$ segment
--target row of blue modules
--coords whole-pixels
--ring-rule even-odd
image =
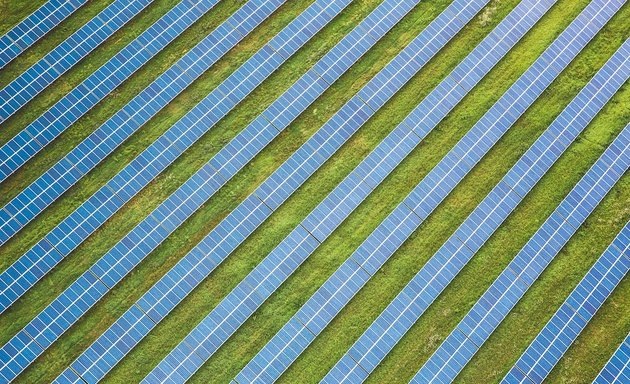
[[[16,376],[42,353],[92,306],[116,285],[139,261],[147,247],[155,247],[159,243],[151,235],[159,236],[169,229],[169,222],[152,222],[134,228],[132,236],[120,242],[84,273],[16,335],[0,349],[0,373],[11,379]],[[351,0],[340,0],[332,1],[318,0],[311,5],[222,83],[213,92],[188,114],[175,124],[176,132],[197,131],[202,127],[195,127],[190,116],[195,116],[200,120],[215,122],[222,117],[241,100],[349,4]],[[176,145],[185,144],[180,141],[169,141]],[[118,188],[117,193],[124,192],[124,188]],[[24,345],[25,337],[31,339]]]
[[[49,0],[26,18],[12,28],[7,33],[0,37],[0,69],[13,60],[38,40],[54,28],[76,10],[86,3],[88,0]]]
[[[123,107],[35,181],[22,191],[0,210],[0,246],[34,218],[97,165],[169,103],[255,28],[287,0],[250,0],[239,9]]]
[[[493,145],[497,138],[503,134],[550,83],[549,78],[554,78],[553,72],[548,72],[543,76],[536,76],[543,73],[535,63],[526,74],[521,77],[475,126],[460,141],[455,147],[416,188],[421,191],[422,203],[410,204],[410,198],[403,202],[337,270],[248,365],[235,380],[239,382],[249,382],[255,380],[266,382],[274,381],[332,320],[388,259],[400,243],[437,207]],[[389,172],[420,142],[416,136],[399,134],[391,136],[383,142],[383,148],[394,148],[393,143],[400,142],[400,146],[384,157],[378,147],[330,196],[301,224],[319,239],[321,230],[328,231],[340,224],[347,214],[340,212],[348,206],[354,207],[366,197],[360,194],[361,188],[351,192],[345,191],[358,179],[376,189]],[[534,13],[528,14],[534,3],[524,1],[521,13],[534,20]],[[552,64],[568,57],[559,54],[555,57],[548,56]],[[551,6],[539,4],[541,15]],[[426,113],[427,108],[420,108],[415,111],[420,115]],[[530,81],[531,87],[523,87],[525,80]],[[587,42],[591,36],[583,35]],[[563,70],[561,66],[552,70]],[[566,33],[574,32],[568,29]]]
[[[599,258],[541,331],[514,365],[502,381],[503,384],[522,383],[542,383],[569,347],[594,316],[597,311],[619,283],[626,275],[630,266],[630,223],[627,223],[616,238]]]
[[[194,270],[203,271],[202,278],[214,268],[267,217],[274,211],[333,154],[455,35],[462,28],[479,12],[487,2],[454,1],[397,56],[363,88],[245,201],[243,209],[237,208],[234,223],[227,222],[225,228],[210,234],[198,248],[189,253],[190,259],[178,265],[186,271],[193,265],[193,273],[165,282],[170,291],[163,292],[160,283],[156,284],[156,294],[143,299],[149,301],[143,305],[149,315],[164,316],[163,308],[170,310],[170,303],[181,299],[193,289],[188,287],[190,281],[198,282],[199,277]],[[319,240],[301,226],[296,229],[208,315],[154,370],[146,379],[147,382],[163,381],[169,378],[186,378],[202,365],[281,283],[310,251],[319,245]],[[237,233],[225,236],[224,231]],[[230,245],[226,253],[223,244]],[[267,274],[273,274],[269,280]]]
[[[179,225],[234,175],[266,145],[283,130],[303,111],[389,30],[416,4],[417,0],[387,0],[380,5],[321,59],[243,131],[210,160],[197,174],[193,176],[162,204],[154,212],[163,212],[159,216],[169,220],[171,225]],[[60,377],[72,377],[77,373],[83,378],[89,381],[99,379],[127,354],[160,320],[153,317],[138,317],[138,307],[144,308],[142,303],[138,303],[124,314],[85,351]],[[165,283],[166,279],[162,279],[162,283],[151,289],[148,294],[157,298],[160,292],[168,292]],[[182,276],[182,270],[176,268],[167,274],[174,279]],[[182,202],[173,209],[171,203],[176,200]],[[170,303],[173,307],[176,303],[171,299]]]
[[[28,69],[0,91],[0,123],[4,121],[15,112],[21,108],[40,92],[87,55],[138,14],[154,0],[116,0]]]
[[[0,183],[17,170],[43,148],[50,143],[115,89],[218,3],[219,0],[182,0],[152,25],[56,103],[9,141],[0,147]]]
[[[625,128],[519,252],[472,308],[418,372],[411,382],[422,383],[434,380],[452,381],[476,353],[549,264],[600,202],[626,171],[630,165],[630,125]],[[592,20],[598,20],[597,15]]]
[[[630,333],[610,358],[593,382],[595,384],[624,384],[630,382]]]
[[[180,92],[282,4],[286,0],[250,0],[109,120],[104,124],[10,204],[24,196],[30,196],[37,191],[41,191],[39,196],[20,211],[20,216],[7,218],[6,223],[16,229],[20,225],[17,220],[26,222],[34,217],[32,212],[26,216],[25,210],[31,205],[39,203],[44,206],[57,197],[112,151],[126,137],[130,135],[162,108]],[[199,111],[213,101],[206,99],[158,139],[65,219],[0,275],[0,313],[9,306],[89,236],[182,153],[188,147],[179,142],[188,135],[188,145],[205,132],[204,127],[204,113]],[[229,78],[236,84],[261,71],[260,64],[266,62],[258,57],[251,57],[248,66],[243,66]],[[223,98],[238,90],[232,89],[225,93],[219,90],[210,93],[213,98]],[[198,121],[196,132],[181,128]],[[225,114],[227,103],[218,103],[214,108],[220,108]],[[16,202],[11,211],[19,209]],[[5,218],[4,211],[0,211],[0,217]],[[225,89],[235,86],[224,84]],[[61,189],[53,194],[55,188]]]
[[[371,373],[438,296],[470,260],[575,139],[618,89],[628,76],[628,64],[625,55],[625,44],[602,68],[555,120],[459,227],[455,232],[369,327],[327,375],[326,382],[351,382],[362,381]],[[620,74],[615,70],[619,67],[624,69]]]
[[[200,173],[194,176],[180,189],[186,208],[178,208],[185,212],[177,217],[177,209],[161,216],[180,224],[195,209],[201,205],[223,182],[218,175],[231,178],[253,155],[259,151],[319,95],[344,72],[365,52],[406,14],[418,2],[406,0],[387,0],[378,7],[335,47],[325,56],[290,89],[275,102],[244,131],[244,135],[239,135],[208,163]],[[183,298],[183,294],[179,288],[171,289],[165,287],[165,282],[176,285],[183,285],[187,293],[202,279],[194,281],[184,276],[183,269],[175,268],[168,273],[166,278],[149,291],[147,298],[128,311],[93,344],[67,371],[70,376],[71,371],[80,372],[91,371],[94,365],[105,365],[112,362],[118,362],[136,343],[129,343],[130,333],[137,343],[143,337]],[[142,308],[153,300],[165,301],[166,307],[160,307],[160,317],[138,317],[137,306]],[[237,219],[247,219],[250,214],[241,212]],[[98,351],[116,351],[100,355]],[[179,191],[167,199],[168,203]],[[88,377],[93,378],[93,372],[88,372]],[[237,231],[236,235],[243,235],[243,231]],[[165,297],[158,297],[162,293],[166,293]],[[173,292],[179,296],[173,297]]]

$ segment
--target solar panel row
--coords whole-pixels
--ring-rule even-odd
[[[611,293],[627,273],[630,266],[630,223],[627,223],[617,237],[600,257],[526,350],[501,382],[504,383],[542,383],[550,372]]]
[[[417,373],[412,382],[419,383],[435,380],[452,381],[470,360],[525,293],[555,256],[614,185],[630,165],[630,126],[627,126],[527,243],[482,296],[464,318]]]
[[[186,88],[273,12],[287,0],[250,0],[135,97],[69,153],[7,204],[0,212],[0,244],[4,242],[22,228],[105,158]],[[177,136],[176,132],[168,131],[165,135]],[[95,206],[102,205],[102,199],[98,199]],[[146,159],[154,159],[153,155]],[[112,191],[107,190],[110,196]]]
[[[546,1],[525,0],[518,5],[451,74],[436,87],[392,133],[379,144],[368,156],[301,224],[321,242],[355,209],[420,142],[437,124],[467,94],[546,12],[554,2]],[[235,382],[274,382],[327,325],[369,279],[371,275],[351,257],[339,268],[247,365],[236,377]],[[367,240],[368,248],[374,244]],[[279,269],[284,269],[282,264],[278,264]]]
[[[0,91],[0,122],[5,120],[27,103],[40,92],[98,46],[150,4],[154,0],[116,0],[36,63],[19,76]]]
[[[593,382],[595,384],[624,384],[630,382],[630,334],[629,334],[600,372]]]
[[[87,2],[87,0],[49,0],[26,18],[16,25],[4,35],[0,37],[0,69],[18,56],[38,40]]]
[[[155,210],[177,227],[197,209],[221,186],[237,172],[325,90],[329,85],[324,79],[335,81],[344,72],[396,23],[418,1],[400,0],[387,0],[378,7],[361,23],[330,51],[309,71],[269,107],[251,124],[216,155],[196,174],[183,185],[160,206]],[[136,305],[122,316],[105,332],[61,375],[63,381],[78,375],[90,382],[100,379],[119,361],[158,323],[147,317],[139,317]],[[181,270],[177,269],[177,277],[181,276]],[[177,207],[171,211],[172,205]]]
[[[328,158],[377,110],[453,36],[481,9],[486,2],[455,2],[421,33],[413,42],[367,85],[358,93],[362,98],[356,101],[356,96],[268,179],[234,213],[234,223],[229,216],[224,227],[220,226],[207,237],[199,251],[194,250],[186,263],[180,263],[184,278],[176,276],[175,283],[167,282],[162,286],[158,283],[156,291],[159,296],[146,303],[140,302],[144,311],[152,318],[165,316],[172,307],[172,302],[181,300],[191,289],[188,281],[198,279],[196,270],[204,272],[203,278],[214,268],[322,164]],[[215,309],[148,377],[145,381],[163,381],[168,377],[180,379],[189,377],[272,292],[319,242],[302,227],[298,227],[233,291]],[[372,105],[373,109],[364,108],[363,102]],[[269,280],[268,272],[273,274]],[[356,114],[363,111],[363,115]]]
[[[152,237],[170,230],[168,221],[155,221],[135,228],[131,235],[121,241],[79,278],[21,331],[0,349],[0,373],[9,378],[14,377],[48,347],[97,301],[122,279],[124,275],[140,261],[141,255],[147,248],[154,248],[159,242]],[[320,0],[311,5],[217,88],[222,94],[212,94],[191,111],[198,121],[215,122],[224,115],[282,63],[290,56],[349,4],[351,0],[324,1]],[[176,124],[176,132],[183,132],[200,128],[188,124],[194,122],[188,114]],[[125,193],[125,187],[114,189],[119,193]],[[187,144],[179,140],[178,145]],[[30,340],[25,344],[25,337]]]
[[[217,89],[151,145],[0,275],[0,313],[8,307],[99,227],[173,161],[204,132],[211,120],[224,113],[236,103],[233,93],[239,91],[235,88],[237,84],[251,88],[251,80],[260,81],[267,70],[279,65],[281,57],[267,46],[229,77],[230,80]],[[34,206],[43,208],[78,180],[123,141],[162,108],[204,71],[282,4],[285,0],[251,0],[236,12],[225,22],[90,136],[74,150],[5,207],[18,214],[9,218],[0,210],[0,215],[7,228],[0,225],[0,230],[15,232],[25,223],[34,218]],[[36,194],[30,203],[23,201]],[[207,118],[205,108],[213,113]]]
[[[628,77],[628,63],[627,44],[623,45],[572,101],[458,228],[455,232],[368,328],[326,376],[324,382],[358,382],[363,380],[371,373],[438,296],[462,269],[527,194],[549,169],[613,95]]]
[[[14,172],[110,93],[213,7],[219,0],[182,0],[151,26],[92,74],[14,137],[0,148],[0,183]]]

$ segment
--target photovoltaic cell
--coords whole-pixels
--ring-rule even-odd
[[[627,41],[608,61],[518,161],[445,243],[379,316],[330,371],[324,382],[355,382],[364,380],[375,368],[494,232],[606,103],[630,75],[630,66],[628,51]]]
[[[600,372],[593,382],[595,384],[622,384],[630,381],[630,336],[629,334]]]
[[[146,63],[214,6],[219,0],[183,0],[170,10],[151,26],[60,100],[13,138],[0,148],[0,183],[18,169],[44,147],[52,141]]]
[[[561,249],[608,192],[630,165],[630,125],[628,125],[613,142],[508,265],[443,343],[418,372],[411,382],[422,383],[433,380],[452,381],[498,326]]]
[[[31,100],[35,96],[98,46],[150,4],[154,0],[116,0],[36,63],[0,91],[0,123],[5,120]]]
[[[502,381],[502,383],[542,383],[557,363],[622,279],[624,278],[630,267],[630,224],[629,222],[595,263],[576,287],[515,364]]]
[[[507,52],[551,6],[554,2],[526,1],[519,4],[506,18],[453,72],[460,74],[460,85],[449,76],[428,95],[414,111],[385,139],[375,149],[301,224],[306,229],[321,242],[325,239],[392,170],[416,147],[421,140],[411,129],[423,125],[423,138]],[[235,381],[241,383],[275,381],[360,289],[379,268],[377,259],[384,261],[397,248],[397,244],[421,223],[420,217],[404,205],[399,209],[342,265],[237,376]],[[510,39],[512,44],[500,44],[504,39]],[[488,62],[482,62],[479,57],[485,57]]]
[[[321,243],[317,236],[327,236],[326,231],[330,230],[320,226],[316,230],[308,226],[299,226],[229,295],[219,305],[144,381],[162,381],[171,378],[189,377],[253,312],[299,265]],[[316,133],[286,162],[255,191],[254,196],[264,202],[273,211],[355,132],[375,112],[366,102],[356,97],[352,99]],[[368,86],[377,82],[382,86],[372,88],[375,89],[374,97],[387,101],[447,40],[442,38],[442,34],[452,37],[462,25],[460,23],[466,13],[460,9],[476,9],[478,11],[485,3],[455,2],[367,84]],[[343,201],[343,193],[361,190],[363,194],[372,189],[363,182],[352,185],[334,197]],[[459,18],[452,23],[460,25],[456,30],[438,26],[450,25],[452,19]],[[390,78],[394,86],[383,80],[394,73],[399,77]],[[408,57],[407,62],[396,59],[402,55]],[[156,304],[149,302],[143,308],[150,308]],[[202,362],[196,358],[202,353]],[[468,21],[476,12],[471,12]],[[424,40],[423,46],[417,42]],[[349,210],[349,205],[342,205]],[[438,34],[431,39],[432,34]],[[222,259],[213,264],[218,264]]]
[[[231,91],[215,90],[108,182],[0,275],[0,313],[8,307],[99,227],[173,161],[190,145],[228,111],[230,105],[236,105],[229,97],[238,91],[236,84],[242,82],[244,87],[252,87],[253,81],[261,81],[265,74],[281,62],[282,58],[267,45],[236,72],[229,77]],[[252,0],[243,6],[148,87],[58,163],[3,208],[0,212],[0,243],[5,241],[78,180],[169,102],[197,77],[244,37],[234,26],[238,20],[253,27],[279,7],[286,0]]]
[[[0,38],[0,69],[1,69],[65,19],[88,1],[86,0],[50,0],[15,26]]]
[[[45,350],[142,259],[140,253],[147,249],[154,249],[169,231],[169,220],[160,221],[143,221],[126,237],[115,246],[47,307],[18,334],[0,349],[0,373],[10,380],[16,376],[42,352],[32,353],[28,348],[32,343]],[[205,121],[222,116],[274,70],[285,60],[276,51],[271,49],[272,45],[292,53],[299,47],[291,43],[305,36],[312,36],[336,15],[332,10],[341,10],[340,4],[347,4],[351,1],[326,2],[322,0],[311,5],[217,88],[221,96],[212,93],[190,112]],[[245,15],[239,25],[249,22],[253,18],[257,21],[251,27],[266,18],[256,15]],[[22,346],[19,337],[22,333],[32,338],[30,343]],[[176,122],[175,129],[200,129],[193,124],[180,126]],[[240,92],[241,84],[249,90],[238,96],[233,96],[233,92]],[[184,117],[179,121],[188,124],[191,120]],[[170,203],[179,204],[179,200],[173,199]],[[208,103],[213,108],[206,108],[204,103]],[[126,191],[122,185],[117,191]],[[297,23],[301,28],[293,28]],[[174,206],[165,206],[172,210]]]

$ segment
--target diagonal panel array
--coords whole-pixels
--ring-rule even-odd
[[[9,378],[15,377],[62,334],[114,286],[140,261],[141,255],[145,250],[154,248],[160,243],[154,238],[169,231],[170,221],[145,222],[134,229],[132,235],[122,240],[73,283],[24,328],[0,349],[0,373]],[[198,121],[215,122],[222,117],[254,88],[286,60],[280,53],[290,56],[349,4],[349,0],[326,1],[320,0],[312,4],[242,66],[244,73],[239,69],[217,88],[222,94],[212,93],[173,127],[179,132],[193,131],[201,128],[192,123]],[[125,187],[117,188],[117,193],[125,193]],[[174,142],[179,146],[187,143],[181,141]],[[30,340],[25,344],[25,337]]]
[[[50,0],[43,5],[15,26],[0,38],[0,69],[18,56],[38,40],[87,2],[87,0]]]
[[[360,204],[419,143],[446,115],[496,64],[545,13],[553,5],[553,1],[526,1],[520,3],[467,57],[461,64],[426,97],[394,131],[384,139],[340,185],[300,224],[321,242]],[[354,254],[336,271],[247,365],[237,376],[235,382],[242,383],[275,381],[329,323],[371,277],[371,271],[359,264]],[[365,253],[377,243],[368,239],[356,253]],[[409,223],[403,224],[410,229],[421,221],[417,215],[411,214]],[[430,189],[436,193],[441,190],[442,185],[438,183]],[[287,270],[279,263],[278,268]]]
[[[217,154],[199,171],[186,182],[159,207],[154,211],[157,216],[169,221],[171,225],[178,226],[213,195],[227,180],[234,176],[237,172],[331,85],[327,81],[333,82],[337,79],[390,29],[415,5],[418,1],[400,0],[386,0],[346,36],[256,119]],[[118,362],[155,326],[156,322],[145,320],[149,318],[138,317],[138,307],[134,306],[122,316],[105,332],[60,376],[59,381],[63,382],[80,376],[90,382],[99,380]],[[183,270],[175,268],[169,274],[177,273],[182,276]],[[152,214],[147,220],[155,221]],[[181,204],[173,204],[177,200]]]
[[[377,110],[405,83],[485,5],[486,1],[473,2],[455,1],[378,74],[325,125],[246,200],[247,205],[242,211],[248,211],[263,219],[267,217],[328,158]],[[299,226],[278,246],[146,377],[145,382],[181,381],[191,376],[221,345],[273,292],[319,244],[320,240],[306,228]],[[226,257],[222,245],[225,235],[210,233],[207,239],[209,244],[203,244],[202,252],[191,253],[208,272]],[[234,243],[234,247],[243,240],[242,229],[247,229],[246,236],[263,220],[248,224],[248,216],[237,209],[236,223],[227,228],[227,244]],[[165,299],[179,294],[176,289],[158,300],[150,296],[147,304],[140,301],[140,305],[149,316],[162,316],[162,309],[171,307]],[[358,182],[341,192],[346,194],[358,189],[368,192],[372,189],[365,184]],[[307,159],[301,164],[295,164],[301,159]],[[178,285],[165,286],[170,290]],[[210,250],[212,258],[205,256]],[[344,205],[347,210],[351,205]]]
[[[202,135],[221,117],[283,61],[282,57],[268,44],[251,58],[214,91],[131,162],[0,275],[0,313],[8,307],[73,250],[172,162],[190,145]],[[59,175],[57,182],[50,183],[41,195],[34,200],[34,204],[40,203],[43,195],[50,197],[50,191],[60,187],[67,188],[87,171],[86,166],[96,166],[95,157],[104,158],[121,140],[121,132],[131,133],[171,100],[197,77],[282,4],[286,0],[252,0],[244,5],[225,22],[93,134],[35,183],[46,184],[50,177]],[[30,196],[32,191],[30,187],[16,199],[25,195]],[[58,166],[68,169],[66,173],[56,171]],[[11,217],[6,225],[16,224],[15,220]],[[279,36],[276,46],[284,44]],[[82,153],[83,158],[70,162]]]
[[[630,124],[624,129],[525,245],[473,307],[413,378],[412,383],[443,382],[451,382],[475,354],[561,249],[630,166]]]
[[[0,244],[4,243],[83,177],[185,89],[287,0],[250,0],[225,21],[115,114],[46,172],[22,191],[0,210]],[[94,208],[87,209],[89,213],[109,200],[100,198],[93,202]],[[151,161],[163,151],[156,149],[146,158]],[[149,177],[134,181],[140,185],[146,185],[153,177]],[[179,137],[181,133],[171,129],[161,136],[169,135]],[[163,161],[150,165],[160,172],[163,168]],[[111,196],[114,190],[107,189],[106,196]],[[144,161],[139,169],[147,165]],[[86,218],[84,213],[80,219]],[[121,203],[115,199],[115,204]]]
[[[18,134],[0,148],[0,183],[18,169],[44,147],[52,141],[152,58],[207,12],[217,4],[219,0],[182,0],[140,35],[88,77]]]
[[[154,0],[116,0],[36,63],[0,91],[0,123],[21,108],[40,92],[92,51],[150,4]]]
[[[630,75],[630,59],[628,53],[630,45],[627,41],[611,58],[554,121],[467,218],[455,232],[368,328],[326,376],[324,382],[355,382],[364,380],[378,365],[437,297],[461,270],[569,146]],[[395,252],[396,246],[390,252]]]
[[[627,273],[630,268],[630,223],[627,223],[612,243],[591,268],[580,282],[507,374],[501,383],[542,383],[550,372],[611,293]]]
[[[630,382],[630,334],[629,334],[600,372],[593,382],[595,384],[622,384]]]

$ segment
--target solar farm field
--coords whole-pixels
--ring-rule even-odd
[[[630,383],[628,340],[630,328],[630,192],[630,5],[622,0],[48,0],[0,2],[0,374],[0,383],[190,382],[195,383],[439,383]]]

